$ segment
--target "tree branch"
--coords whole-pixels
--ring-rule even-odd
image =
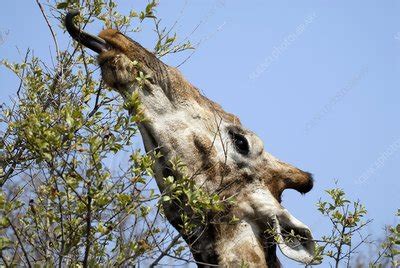
[[[155,267],[163,257],[167,256],[168,253],[179,240],[181,237],[181,235],[179,234],[177,235],[176,235],[168,246],[164,251],[162,251],[161,255],[156,258],[156,260],[148,267]]]
[[[27,263],[28,267],[31,268],[32,266],[30,262],[29,257],[21,240],[15,227],[12,223],[10,219],[7,219],[10,225],[14,232],[15,236],[16,236],[18,241],[21,246],[21,248],[22,250]]]

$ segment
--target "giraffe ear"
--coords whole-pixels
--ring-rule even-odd
[[[308,227],[293,216],[284,208],[275,218],[275,230],[277,231],[278,239],[278,245],[282,253],[287,257],[296,261],[306,264],[320,264],[321,260],[316,258],[315,254],[317,245],[313,239],[311,231]]]

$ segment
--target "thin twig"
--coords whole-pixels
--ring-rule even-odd
[[[23,68],[20,80],[20,82],[17,92],[17,96],[20,97],[20,91],[22,87],[23,83],[23,79],[25,74],[26,67],[24,68]],[[30,53],[30,49],[28,47],[24,60],[25,65],[27,63],[28,57]]]
[[[60,53],[58,44],[55,33],[52,28],[51,24],[50,24],[46,14],[45,13],[44,9],[42,5],[39,1],[40,0],[36,0],[36,2],[40,9],[43,16],[50,31],[54,41],[56,50],[57,58],[58,60],[60,57]]]
[[[176,235],[168,246],[165,250],[161,252],[160,257],[159,255],[156,259],[149,267],[155,267],[163,257],[167,256],[168,253],[179,240],[181,238],[181,234],[177,234],[179,235]]]
[[[3,251],[1,251],[0,254],[0,256],[2,260],[5,267],[8,268],[10,266],[7,261],[3,254]]]
[[[92,202],[91,193],[91,187],[89,184],[88,189],[87,195],[88,197],[87,211],[86,220],[86,241],[84,257],[83,263],[83,267],[88,267],[88,260],[90,251],[91,241],[90,242],[91,230],[92,213],[91,200]]]
[[[21,246],[21,248],[25,257],[28,267],[31,268],[32,266],[30,262],[29,257],[21,240],[16,229],[12,223],[10,219],[8,219],[8,221],[10,225],[14,232],[15,236],[16,236],[18,241]]]

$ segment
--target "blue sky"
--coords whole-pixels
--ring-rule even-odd
[[[329,222],[320,216],[314,204],[325,195],[323,190],[334,186],[334,179],[346,191],[350,199],[359,199],[367,206],[369,218],[374,219],[369,231],[378,237],[382,236],[384,224],[395,223],[394,213],[400,206],[400,180],[398,171],[400,158],[400,97],[399,60],[400,44],[399,1],[300,1],[243,1],[209,0],[188,1],[181,17],[180,12],[185,5],[185,1],[161,1],[158,14],[166,25],[170,25],[179,18],[177,30],[180,37],[184,38],[201,22],[200,27],[188,38],[195,43],[202,40],[196,52],[180,68],[188,80],[201,89],[206,96],[221,104],[226,110],[239,116],[246,127],[257,133],[264,141],[266,150],[281,159],[313,173],[315,178],[315,188],[304,197],[293,191],[284,192],[283,204],[298,218],[310,226],[317,238],[328,231]],[[22,60],[23,55],[19,55],[17,48],[23,53],[29,47],[39,56],[50,62],[50,50],[54,51],[50,34],[34,1],[5,1],[0,11],[0,57],[16,61]],[[9,96],[15,94],[18,85],[16,77],[0,67],[0,99],[6,102]],[[147,32],[132,34],[132,38],[151,48],[154,37]],[[171,65],[178,65],[186,55],[170,55],[164,60]],[[142,6],[141,1],[120,1],[123,8]],[[60,32],[58,36],[60,45],[66,47],[70,38]],[[101,30],[101,24],[89,28],[95,33]],[[284,260],[287,267],[294,264]]]

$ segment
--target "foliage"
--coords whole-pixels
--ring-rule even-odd
[[[370,263],[370,267],[375,267],[379,268],[387,266],[398,267],[400,266],[400,224],[399,222],[394,226],[387,226],[387,235],[384,241],[381,243],[380,248],[381,248],[376,259]],[[397,216],[399,221],[400,222],[400,208],[397,212]]]
[[[338,188],[327,190],[326,191],[330,199],[329,201],[319,201],[317,205],[320,212],[329,219],[333,227],[330,235],[321,237],[324,244],[321,249],[320,247],[321,254],[333,259],[336,267],[338,267],[342,260],[350,261],[352,253],[361,245],[366,242],[366,241],[369,236],[364,237],[362,232],[365,226],[369,224],[371,220],[363,221],[363,220],[367,212],[364,206],[358,201],[351,202],[346,198],[343,190]],[[359,234],[361,238],[355,245],[354,241],[354,234]]]
[[[186,170],[186,166],[177,158],[171,160],[171,168],[173,173],[178,174],[184,174],[183,176],[177,177],[169,176],[164,179],[164,184],[165,190],[161,200],[164,202],[174,202],[181,211],[180,215],[182,223],[182,232],[189,234],[200,224],[204,224],[211,219],[207,219],[207,215],[212,212],[221,212],[225,206],[225,203],[230,200],[220,200],[218,193],[210,194],[196,184],[194,179],[190,176]]]
[[[376,241],[372,240],[371,235],[366,233],[366,227],[373,221],[366,219],[367,209],[358,201],[351,201],[346,198],[344,190],[339,188],[334,188],[325,191],[328,195],[328,200],[324,201],[320,200],[317,204],[318,209],[322,215],[329,219],[331,226],[331,233],[322,237],[318,250],[317,259],[321,259],[324,255],[333,261],[333,266],[338,267],[345,265],[348,267],[354,262],[354,256],[360,248],[369,244],[376,244]],[[372,256],[370,258],[376,258],[369,262],[369,267],[385,267],[389,260],[393,267],[397,267],[400,255],[399,247],[400,243],[400,238],[399,234],[400,226],[398,223],[396,227],[388,227],[389,234],[384,242],[380,245],[380,249],[376,257]],[[365,266],[365,262],[359,265]]]
[[[2,64],[16,75],[21,81],[16,98],[11,105],[1,105],[0,172],[0,248],[2,266],[69,266],[128,265],[141,262],[162,254],[164,246],[172,239],[170,230],[157,222],[163,221],[157,201],[160,195],[152,188],[153,162],[159,155],[142,153],[132,142],[138,131],[136,124],[145,119],[140,112],[131,117],[123,108],[140,107],[139,99],[133,95],[123,107],[121,98],[112,94],[100,81],[95,59],[86,53],[80,45],[64,50],[59,49],[57,39],[53,34],[56,50],[55,66],[50,66],[28,50],[23,62],[14,64],[2,59]],[[82,15],[80,23],[84,25],[98,19],[106,25],[127,32],[140,31],[141,22],[157,20],[155,9],[158,3],[154,1],[149,2],[143,11],[130,10],[126,16],[119,13],[116,1],[87,1],[69,0],[65,1],[49,1],[46,9],[38,2],[48,23],[48,13],[59,22],[58,26],[63,29],[62,21],[67,9],[78,8]],[[157,50],[166,51],[174,42],[157,40]],[[54,33],[54,25],[49,24],[49,29]],[[171,247],[180,243],[177,238]],[[132,29],[131,24],[139,25]]]

